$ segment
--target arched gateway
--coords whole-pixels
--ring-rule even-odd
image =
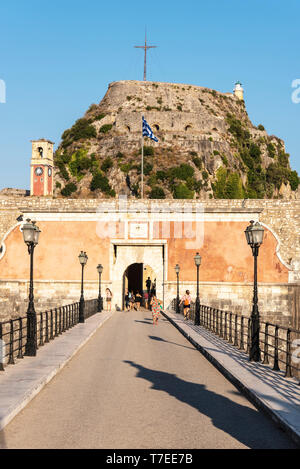
[[[124,310],[124,300],[126,291],[132,291],[135,295],[138,291],[142,295],[147,288],[146,283],[147,279],[150,278],[152,286],[155,283],[156,286],[156,274],[154,270],[148,265],[141,263],[134,263],[129,265],[125,271],[123,275],[123,300],[122,302]]]
[[[150,276],[152,283],[156,278],[156,289],[158,297],[163,301],[164,297],[165,260],[165,245],[161,243],[141,244],[137,243],[133,244],[114,244],[112,247],[114,255],[111,269],[112,289],[114,293],[114,302],[119,308],[123,308],[124,292],[127,287],[135,292],[138,290],[142,292],[145,287],[145,280]]]

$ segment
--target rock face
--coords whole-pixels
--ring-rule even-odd
[[[64,132],[60,146],[56,152],[55,196],[90,197],[104,197],[126,194],[130,197],[138,197],[140,193],[141,167],[141,142],[142,114],[146,118],[159,142],[144,139],[145,151],[144,171],[145,195],[154,198],[235,198],[296,197],[299,180],[296,172],[289,168],[289,156],[285,153],[284,142],[275,136],[268,136],[263,127],[254,128],[247,114],[244,101],[230,93],[222,93],[202,87],[179,84],[131,81],[112,82],[99,105],[92,104],[82,119],[77,121],[72,128]]]

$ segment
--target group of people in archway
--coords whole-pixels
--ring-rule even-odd
[[[146,290],[142,292],[137,291],[135,293],[131,290],[125,290],[125,308],[127,312],[133,309],[138,310],[140,309],[141,305],[152,311],[153,324],[157,324],[160,313],[162,306],[160,302],[156,297],[156,278],[152,284],[150,277],[146,280]]]
[[[153,284],[149,276],[146,282],[146,290],[142,291],[143,292],[138,291],[134,292],[135,291],[126,289],[125,294],[125,307],[127,311],[134,309],[139,310],[141,306],[145,306],[146,308],[150,310],[152,309],[151,302],[153,297],[156,297],[156,278]]]

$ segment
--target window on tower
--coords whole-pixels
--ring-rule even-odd
[[[43,148],[42,147],[38,147],[38,151],[39,153],[41,158],[43,158]]]

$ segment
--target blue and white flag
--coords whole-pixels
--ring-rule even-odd
[[[145,137],[147,137],[155,141],[156,142],[158,142],[158,138],[155,137],[149,125],[142,115],[142,135]]]

